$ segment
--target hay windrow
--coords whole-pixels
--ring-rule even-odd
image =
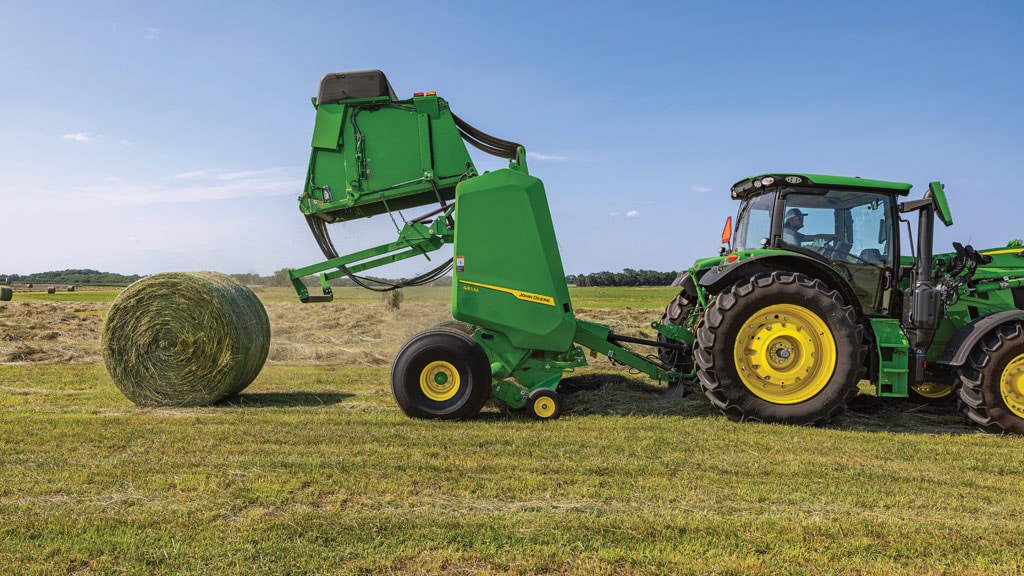
[[[263,305],[251,290],[228,276],[211,272],[163,273],[143,278],[125,289],[111,305],[101,336],[101,347],[105,365],[116,386],[133,402],[140,406],[198,406],[211,404],[241,391],[253,381],[263,366],[269,350],[270,332],[269,320]]]

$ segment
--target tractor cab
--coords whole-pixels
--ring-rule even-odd
[[[899,257],[898,232],[898,196],[908,194],[909,184],[827,176],[790,174],[761,176],[745,179],[732,187],[732,197],[740,201],[732,249],[736,252],[766,250],[795,252],[833,270],[848,281],[864,314],[870,316],[888,316],[893,303]]]

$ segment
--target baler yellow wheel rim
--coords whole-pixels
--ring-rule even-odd
[[[1000,380],[1000,391],[1002,399],[1008,409],[1017,417],[1024,418],[1024,353],[1012,359],[1003,371]]]
[[[461,380],[458,370],[450,363],[446,361],[435,361],[428,364],[422,369],[419,380],[421,392],[429,399],[436,402],[444,402],[449,400],[457,394],[461,386]]]
[[[556,412],[557,408],[555,400],[548,396],[542,396],[537,398],[533,405],[533,409],[535,414],[538,418],[545,419],[553,417]]]
[[[837,363],[837,349],[834,337],[826,323],[815,313],[803,307],[789,304],[777,304],[765,307],[748,318],[741,327],[737,335],[734,348],[737,371],[740,379],[750,392],[761,399],[776,404],[795,404],[808,400],[824,389],[831,379]]]

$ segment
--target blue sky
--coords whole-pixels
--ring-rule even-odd
[[[939,251],[955,240],[989,248],[1024,236],[1021,187],[1024,156],[1024,4],[1016,2],[493,2],[169,2],[0,0],[0,272],[23,274],[69,267],[144,274],[173,270],[269,273],[322,260],[296,205],[308,158],[314,111],[310,102],[324,73],[373,68],[383,69],[400,97],[435,89],[463,119],[489,133],[525,145],[531,172],[545,181],[566,273],[637,268],[676,270],[717,251],[722,224],[737,208],[727,195],[731,184],[744,176],[773,171],[824,173],[911,182],[917,198],[932,179],[945,182],[955,224],[937,231]],[[340,252],[352,251],[394,239],[391,222],[377,219],[330,226]],[[383,274],[398,275],[431,269],[435,264],[424,261]],[[476,155],[480,169],[500,167],[496,161]]]

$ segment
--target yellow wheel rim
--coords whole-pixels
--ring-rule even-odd
[[[755,396],[775,404],[794,404],[808,400],[823,390],[832,377],[837,361],[837,353],[835,341],[827,325],[818,315],[803,307],[789,304],[767,306],[746,320],[739,331],[735,344],[736,367],[741,381]]]
[[[461,381],[458,371],[451,363],[444,361],[433,361],[423,368],[420,375],[420,387],[425,396],[432,401],[443,402],[451,399],[459,392]]]
[[[1003,401],[1009,410],[1018,417],[1024,418],[1024,353],[1014,358],[1006,367],[1003,371],[1000,381],[1000,390]]]
[[[911,387],[919,395],[928,399],[940,399],[949,396],[953,390],[952,385],[932,382],[923,382]]]
[[[546,396],[541,396],[534,402],[533,407],[536,416],[542,419],[550,418],[556,413],[557,406],[553,398]]]

